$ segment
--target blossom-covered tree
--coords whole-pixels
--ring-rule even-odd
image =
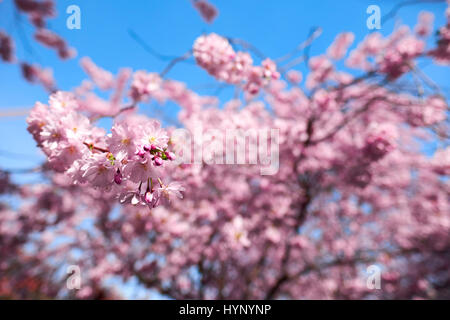
[[[171,62],[169,69],[179,60],[193,58],[198,66],[217,80],[236,89],[235,97],[222,106],[218,98],[200,95],[181,82],[167,78],[167,69],[160,73],[122,69],[115,75],[99,67],[89,58],[83,58],[80,64],[90,78],[70,92],[59,91],[32,71],[23,73],[27,80],[32,73],[52,92],[48,102],[37,102],[27,117],[28,130],[46,156],[46,162],[34,171],[42,172],[43,183],[31,185],[16,185],[7,171],[0,171],[0,193],[20,198],[21,204],[17,209],[0,203],[0,297],[40,298],[44,297],[95,298],[118,297],[105,282],[115,276],[125,281],[133,277],[144,287],[176,299],[271,299],[450,298],[450,191],[449,187],[450,161],[448,106],[444,93],[417,65],[422,59],[446,69],[450,61],[450,8],[445,11],[447,24],[439,29],[433,47],[427,47],[425,39],[432,34],[433,14],[421,12],[416,27],[398,26],[389,37],[373,31],[348,52],[356,37],[350,32],[340,33],[322,56],[294,58],[314,40],[316,32],[293,52],[278,59],[267,58],[247,42],[212,33],[200,35],[186,55]],[[224,159],[227,140],[210,133],[231,130],[249,131],[276,128],[279,137],[270,141],[279,147],[279,168],[273,174],[261,175],[261,164],[221,164],[211,160]],[[28,0],[15,3],[37,26],[36,40],[58,51],[62,59],[70,55],[66,43],[43,27],[45,18],[50,15],[53,2]],[[140,114],[138,107],[149,100],[163,105],[169,101],[180,105],[179,122],[188,132],[201,131],[204,139],[192,143],[179,136],[176,127],[163,127],[159,121]],[[78,265],[83,271],[83,282],[80,290],[67,290],[61,272],[68,265]],[[373,263],[381,267],[382,290],[372,290],[366,286],[366,268]],[[0,32],[0,54],[6,62],[14,61],[11,37]],[[193,1],[194,5],[209,23],[217,15],[216,10],[205,1]],[[198,143],[203,153],[220,150],[200,161],[180,162],[192,153]],[[431,157],[422,152],[421,145],[432,140],[439,147]],[[102,128],[97,121],[106,117],[114,119],[111,128]],[[295,67],[296,63],[305,63],[310,71],[303,76]],[[251,157],[251,148],[243,148],[235,156]],[[98,90],[111,94],[109,100],[99,97]]]

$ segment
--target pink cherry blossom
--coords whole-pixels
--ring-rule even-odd
[[[337,36],[332,45],[328,48],[327,53],[331,58],[337,60],[342,59],[345,55],[349,46],[353,43],[354,39],[354,34],[349,32],[345,33],[342,33]]]

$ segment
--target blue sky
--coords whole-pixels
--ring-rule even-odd
[[[134,30],[152,47],[162,53],[170,55],[181,55],[190,49],[195,38],[205,32],[214,32],[227,36],[244,39],[258,48],[266,55],[274,58],[284,55],[305,39],[313,26],[323,27],[323,33],[313,44],[311,55],[321,54],[340,31],[353,31],[358,41],[371,31],[366,28],[367,5],[375,4],[380,6],[382,16],[401,1],[391,0],[354,0],[340,1],[330,0],[312,1],[290,0],[210,0],[220,11],[217,20],[211,25],[204,22],[188,0],[109,1],[103,0],[57,0],[58,17],[49,21],[51,29],[62,35],[78,52],[78,57],[68,61],[60,61],[54,52],[32,42],[33,54],[26,53],[22,43],[17,43],[17,53],[20,58],[46,66],[52,66],[58,87],[63,90],[68,90],[80,84],[85,76],[79,65],[79,57],[89,56],[98,64],[114,73],[121,67],[130,67],[135,70],[142,69],[159,72],[167,63],[148,54],[129,36],[128,29]],[[23,168],[39,161],[38,152],[31,137],[26,131],[25,116],[19,117],[0,117],[0,166],[4,168]],[[48,96],[40,86],[31,85],[23,80],[17,66],[0,63],[0,111],[32,106],[37,100],[47,102]],[[185,63],[178,65],[169,73],[168,77],[187,82],[191,88],[201,88],[200,93],[213,94],[214,90],[203,86],[214,83],[204,71],[192,64]],[[414,26],[419,10],[432,11],[436,16],[435,25],[443,25],[446,3],[431,3],[410,6],[400,9],[398,16],[402,22]],[[5,29],[17,38],[20,29],[14,18],[11,0],[4,0],[0,5],[0,29]],[[81,8],[81,30],[70,30],[66,28],[66,8],[73,3]],[[427,67],[426,71],[437,83],[445,83],[449,68]],[[31,40],[33,28],[22,18],[22,27],[27,37]],[[381,33],[390,33],[394,24],[392,20],[382,26]],[[8,159],[1,150],[27,155]],[[224,90],[220,96],[223,101],[232,95],[231,91]]]

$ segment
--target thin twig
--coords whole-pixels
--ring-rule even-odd
[[[322,33],[322,28],[318,27],[313,27],[310,32],[307,39],[296,47],[294,50],[287,54],[279,58],[275,59],[275,62],[278,64],[290,59],[294,56],[299,52],[305,49],[311,45],[313,41],[319,37]]]
[[[99,147],[94,146],[92,143],[88,143],[84,142],[83,144],[89,148],[89,149],[99,151],[104,153],[108,153],[109,151],[109,150]]]
[[[178,63],[184,61],[188,59],[192,56],[192,50],[190,50],[183,55],[174,59],[167,65],[163,71],[159,74],[161,78],[164,78],[171,69]]]

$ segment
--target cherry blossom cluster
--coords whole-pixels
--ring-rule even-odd
[[[378,161],[395,148],[396,141],[398,140],[398,132],[396,127],[392,125],[383,125],[373,124],[371,129],[370,127],[369,132],[366,138],[365,145],[362,153],[372,161]]]
[[[90,120],[78,110],[79,106],[77,99],[73,94],[65,92],[58,92],[50,96],[49,105],[44,105],[38,102],[32,110],[27,120],[29,131],[33,136],[39,146],[47,156],[50,167],[59,172],[66,172],[75,184],[85,185],[116,194],[122,203],[127,202],[146,205],[153,207],[173,195],[181,197],[182,186],[175,182],[165,185],[161,179],[162,172],[160,168],[167,162],[175,159],[175,155],[168,150],[169,138],[165,130],[161,128],[159,122],[142,117],[130,117],[114,123],[110,134],[92,124]]]
[[[99,67],[88,57],[83,57],[80,61],[81,66],[88,75],[96,85],[98,87],[103,90],[107,90],[113,88],[115,81],[113,75],[109,72]]]
[[[309,61],[309,67],[311,71],[308,76],[306,80],[306,84],[307,88],[311,89],[318,86],[321,83],[325,82],[330,79],[333,74],[334,66],[331,60],[327,57],[323,55],[312,57]]]
[[[420,36],[425,37],[430,35],[433,29],[434,15],[429,12],[423,11],[419,13],[419,14],[417,23],[414,29],[415,33]]]
[[[366,37],[365,41],[353,50],[347,62],[348,66],[370,70],[374,68],[367,59],[371,56],[379,66],[379,72],[387,75],[388,79],[397,79],[411,68],[412,60],[424,53],[425,46],[425,42],[412,34],[407,26],[403,26],[393,33],[389,38],[385,39],[378,33],[373,33]]]
[[[214,33],[207,35],[203,35],[197,38],[193,46],[193,53],[198,65],[205,69],[209,74],[222,81],[233,84],[239,85],[243,85],[243,89],[250,94],[255,94],[259,92],[260,88],[268,84],[272,79],[277,79],[281,76],[277,70],[276,65],[272,60],[268,59],[264,60],[261,66],[254,66],[252,58],[248,53],[239,51],[235,52],[228,40]]]

